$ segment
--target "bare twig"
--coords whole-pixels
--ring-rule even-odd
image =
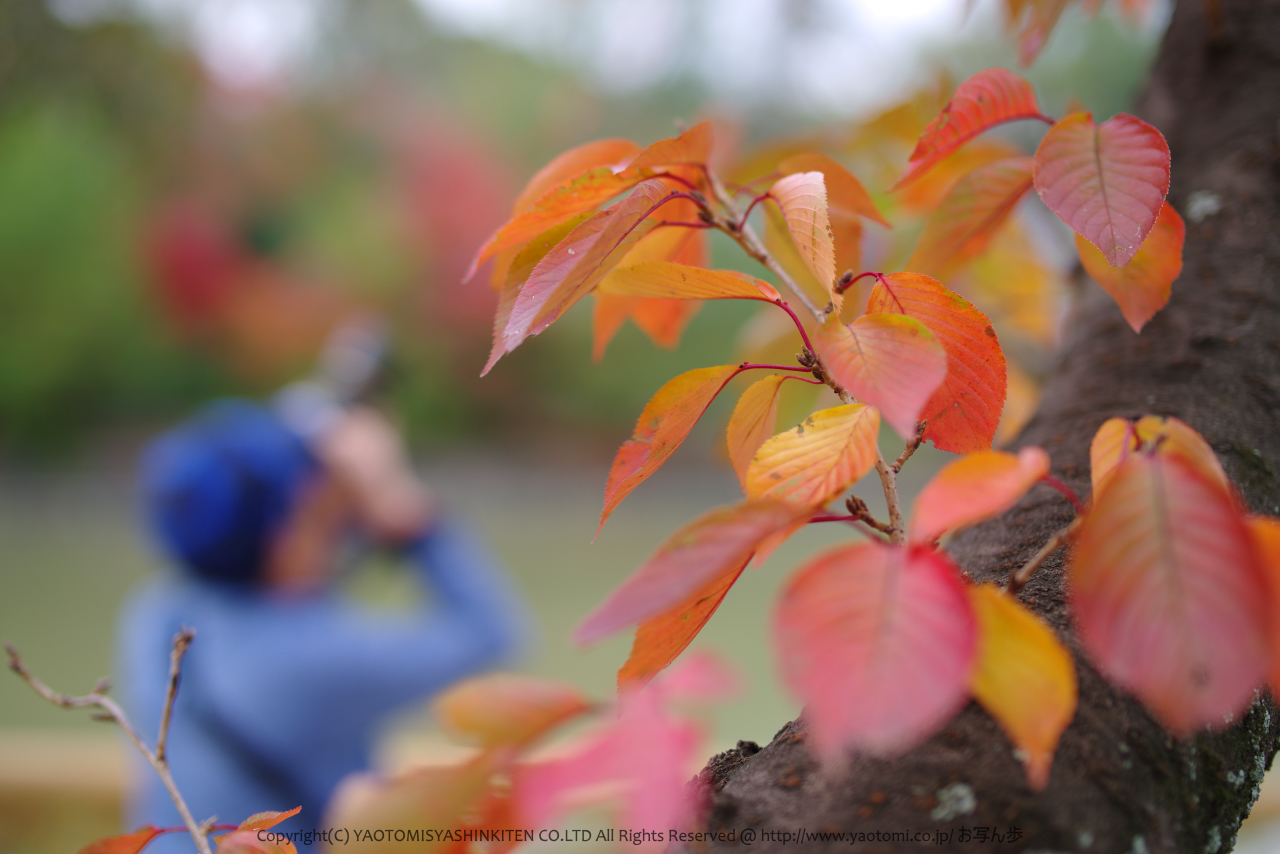
[[[171,652],[169,677],[156,744],[155,757],[157,762],[167,764],[167,739],[173,707],[179,685],[181,662],[194,637],[194,630],[184,627],[175,635]]]
[[[902,453],[891,466],[892,471],[896,474],[900,472],[903,466],[906,462],[922,444],[924,440],[924,434],[928,423],[928,419],[923,419],[918,423],[917,430],[913,438],[906,444]]]
[[[110,720],[117,724],[159,776],[175,805],[200,854],[213,854],[206,834],[195,820],[176,786],[165,759],[147,747],[131,724],[121,708],[112,700],[104,695],[105,687],[101,680],[92,692],[83,696],[70,696],[52,690],[27,670],[15,648],[11,644],[5,643],[9,667],[49,702],[64,708],[96,708],[102,711],[94,715],[95,719]],[[171,677],[162,715],[161,738],[165,737],[178,679],[175,671],[194,635],[191,630],[185,629],[174,638],[174,648],[171,657]]]
[[[1027,583],[1030,578],[1046,559],[1068,542],[1079,526],[1082,517],[1077,516],[1072,522],[1049,539],[1026,564],[1010,576],[1005,586],[1005,591],[1014,596]]]
[[[876,461],[875,466],[880,477],[890,518],[889,524],[892,530],[890,534],[890,541],[895,545],[901,545],[905,540],[902,511],[896,480],[896,473],[886,461],[877,442],[876,449]]]
[[[846,506],[854,518],[864,523],[877,531],[892,537],[893,533],[892,525],[880,521],[874,518],[865,502],[860,497],[850,495],[846,500]]]

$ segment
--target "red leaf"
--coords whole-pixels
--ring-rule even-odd
[[[1042,117],[1031,84],[1015,73],[1002,68],[990,68],[975,74],[959,86],[942,112],[924,131],[910,157],[908,170],[890,190],[896,190],[911,184],[941,159],[970,139],[999,124],[1010,121]]]
[[[802,259],[819,284],[828,291],[832,289],[836,276],[834,243],[827,206],[827,198],[823,172],[808,172],[790,175],[779,180],[769,189],[769,195],[776,201],[784,216],[791,236]]]
[[[901,314],[868,314],[858,317],[853,324],[845,325],[834,312],[814,334],[812,340],[818,356],[833,379],[859,400],[876,406],[893,429],[904,437],[914,437],[921,411],[947,375],[947,358],[944,349],[931,332],[919,321]]]
[[[577,643],[591,643],[617,630],[661,614],[680,604],[716,577],[745,563],[763,540],[809,514],[807,510],[775,500],[747,502],[711,511],[672,534],[645,563],[611,593],[606,601],[592,612],[579,626],[573,636]]]
[[[1221,727],[1252,701],[1253,691],[1264,679],[1270,662],[1265,584],[1248,530],[1229,491],[1179,454],[1129,455],[1103,484],[1081,525],[1068,575],[1070,598],[1080,636],[1093,661],[1108,678],[1134,693],[1174,734],[1187,735],[1201,726]]]
[[[144,825],[131,833],[98,839],[79,850],[78,854],[138,854],[156,836],[165,832],[151,825]]]
[[[679,164],[701,165],[708,162],[713,144],[713,133],[710,121],[703,121],[677,136],[655,142],[638,155],[628,166],[629,171]]]
[[[1126,319],[1135,332],[1140,332],[1145,323],[1167,304],[1173,282],[1179,277],[1182,267],[1182,251],[1185,233],[1184,221],[1174,208],[1165,202],[1152,229],[1128,265],[1121,267],[1112,267],[1097,249],[1077,233],[1075,240],[1080,259],[1086,271],[1117,303]]]
[[[600,528],[625,496],[660,467],[682,442],[710,403],[724,386],[738,371],[738,365],[728,365],[696,369],[680,375],[667,382],[648,403],[639,418],[632,438],[623,444],[616,455],[606,484],[604,508],[601,515]]]
[[[829,761],[851,746],[882,754],[899,752],[928,737],[964,703],[976,645],[976,625],[967,595],[955,568],[939,552],[866,542],[838,548],[811,561],[789,579],[775,617],[775,633],[784,681],[806,704],[805,714],[818,754]]]
[[[975,453],[949,463],[922,489],[915,502],[911,522],[910,541],[918,543],[932,542],[946,533],[998,516],[1012,507],[1037,483],[1049,474],[1049,457],[1043,449],[1036,447],[1020,449],[1017,455],[1000,451],[986,451]]]
[[[728,424],[727,431],[728,454],[745,493],[747,474],[751,461],[760,447],[775,432],[778,403],[782,382],[789,377],[774,374],[752,384],[741,395]]]
[[[1041,199],[1070,227],[1099,249],[1110,264],[1121,267],[1129,263],[1153,227],[1169,188],[1170,152],[1160,131],[1132,115],[1120,114],[1096,126],[1089,112],[1072,114],[1056,123],[1044,136],[1035,155],[1034,182]]]
[[[980,167],[959,181],[928,221],[912,255],[905,265],[909,270],[946,278],[965,262],[981,253],[1031,186],[1032,157],[1019,157],[994,162]]]
[[[1005,359],[994,330],[987,317],[962,298],[929,277],[911,273],[894,273],[881,278],[873,290],[867,306],[867,313],[898,313],[916,319],[929,329],[942,345],[947,354],[947,375],[920,415],[929,421],[925,435],[940,449],[963,454],[990,449],[1005,399],[1007,383]]]
[[[819,508],[844,492],[875,465],[880,413],[874,407],[858,404],[849,404],[814,412],[798,427],[768,439],[760,448],[748,469],[746,491],[750,498],[776,498],[807,508]]]

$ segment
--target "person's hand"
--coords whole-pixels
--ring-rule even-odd
[[[353,498],[357,515],[369,533],[381,542],[400,543],[412,539],[431,525],[436,502],[432,493],[417,477],[412,468],[399,433],[383,416],[365,406],[347,412],[315,442],[316,452],[322,463],[347,489]]]

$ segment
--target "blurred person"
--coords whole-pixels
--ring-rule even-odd
[[[367,767],[378,724],[392,711],[424,699],[461,677],[495,665],[514,654],[526,636],[524,610],[490,555],[414,475],[397,433],[383,417],[365,407],[321,407],[326,417],[298,419],[310,395],[296,387],[274,409],[234,399],[217,403],[150,443],[141,465],[141,487],[148,521],[175,569],[150,579],[128,601],[121,618],[120,668],[128,711],[141,733],[157,733],[167,684],[172,637],[184,626],[196,629],[171,717],[168,754],[174,780],[198,821],[216,814],[220,823],[236,824],[258,811],[303,809],[277,829],[285,831],[319,829],[327,799],[343,776]],[[375,612],[344,599],[333,583],[348,532],[401,552],[432,600],[408,614]],[[129,827],[183,823],[157,775],[144,765],[129,811]],[[157,837],[147,852],[187,852],[194,848],[186,833]]]

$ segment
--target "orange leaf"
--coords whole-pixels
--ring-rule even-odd
[[[947,277],[963,264],[983,251],[1022,197],[1032,186],[1031,176],[1032,158],[1018,157],[986,164],[960,180],[929,219],[912,255],[905,265],[908,269],[939,277]]]
[[[831,291],[836,277],[834,243],[827,207],[827,197],[823,172],[808,172],[790,175],[779,180],[769,189],[769,194],[781,209],[790,233],[803,261],[824,289]]]
[[[79,851],[78,854],[137,854],[156,836],[163,832],[159,829],[151,825],[144,825],[131,833],[103,838],[93,841]]]
[[[890,190],[898,190],[914,182],[938,161],[970,139],[999,124],[1020,119],[1039,118],[1041,113],[1031,84],[1015,73],[1002,68],[990,68],[975,74],[959,86],[939,116],[925,129],[909,159],[909,169]]]
[[[816,330],[812,340],[818,356],[833,379],[858,399],[877,407],[893,429],[906,438],[914,437],[922,409],[943,381],[947,372],[947,356],[942,346],[928,329],[916,319],[899,314],[868,314],[858,317],[853,324],[844,325],[834,313]]]
[[[713,133],[710,121],[703,121],[677,136],[655,142],[638,155],[628,166],[628,171],[680,164],[707,164],[713,144]]]
[[[952,151],[940,160],[921,177],[894,194],[905,209],[914,212],[929,212],[936,208],[960,179],[982,166],[998,160],[1021,156],[1022,150],[998,138],[974,140]]]
[[[759,500],[713,510],[675,532],[630,576],[575,629],[573,639],[579,643],[590,643],[624,627],[658,616],[679,605],[714,579],[733,568],[741,568],[763,540],[809,515],[809,511],[777,500]]]
[[[992,586],[984,585],[966,588],[978,626],[978,650],[970,687],[975,698],[999,723],[1022,754],[1031,789],[1039,791],[1045,787],[1059,738],[1075,714],[1079,690],[1074,662],[1053,631],[1015,599]]]
[[[976,644],[976,625],[957,569],[939,552],[865,542],[832,550],[809,562],[792,576],[782,593],[774,620],[777,654],[785,682],[805,703],[805,714],[818,755],[829,761],[850,745],[881,754],[893,754],[914,745],[939,727],[965,702]]]
[[[1100,251],[1077,233],[1075,240],[1080,259],[1086,271],[1117,303],[1126,319],[1135,332],[1140,332],[1145,323],[1168,302],[1172,284],[1181,273],[1185,224],[1174,208],[1166,202],[1162,207],[1153,227],[1129,263],[1122,267],[1111,267]]]
[[[814,412],[798,427],[770,438],[762,445],[748,468],[746,493],[751,498],[776,498],[809,508],[822,507],[858,481],[875,463],[880,414],[874,407],[861,404],[849,404]]]
[[[623,202],[584,221],[549,252],[533,269],[518,296],[503,334],[504,351],[509,353],[530,336],[539,334],[596,285],[658,222],[646,218],[669,192],[660,180],[642,182]]]
[[[515,200],[512,210],[513,218],[534,207],[539,200],[558,187],[573,180],[590,170],[605,166],[620,171],[640,152],[641,148],[629,139],[603,139],[582,144],[558,155],[532,177]]]
[[[569,683],[525,674],[495,673],[466,680],[454,686],[437,698],[433,704],[434,713],[445,727],[457,734],[476,737],[485,748],[501,745],[523,746],[559,724],[588,709],[590,704],[577,688]]]
[[[759,447],[775,432],[778,403],[782,382],[789,378],[784,375],[773,374],[752,384],[741,395],[728,424],[727,431],[728,453],[745,493],[749,466]]]
[[[944,534],[998,516],[1009,509],[1038,482],[1049,474],[1049,456],[1039,446],[1020,449],[1017,455],[1000,451],[983,451],[966,456],[943,467],[921,491],[915,501],[911,523],[910,541],[921,543],[933,542]]]
[[[1192,427],[1175,418],[1165,418],[1147,415],[1135,422],[1119,418],[1111,418],[1099,428],[1091,444],[1091,477],[1094,494],[1098,493],[1106,481],[1121,463],[1140,448],[1144,447],[1157,454],[1177,454],[1230,492],[1231,487],[1228,479],[1211,447]]]
[[[637,298],[605,293],[596,288],[592,322],[593,348],[592,353],[593,361],[600,362],[603,358],[609,344],[630,315]]]
[[[684,651],[709,620],[746,566],[745,560],[735,567],[728,567],[682,601],[667,611],[645,620],[637,626],[630,655],[617,674],[617,683],[620,690],[642,687],[664,669]]]
[[[1068,289],[1063,274],[1033,241],[1028,231],[1015,215],[994,236],[990,244],[981,254],[969,261],[961,274],[951,280],[949,287],[969,299],[1001,329],[1015,332],[1042,347],[1056,350]]]
[[[613,462],[605,490],[605,502],[601,517],[600,528],[625,496],[657,470],[678,447],[716,395],[739,370],[737,364],[691,370],[667,382],[648,403],[639,417],[633,436],[621,446]]]
[[[867,306],[867,313],[898,313],[917,319],[929,329],[942,345],[947,354],[947,375],[920,415],[929,421],[925,435],[940,449],[961,453],[969,453],[990,448],[1005,399],[1007,382],[1005,360],[995,333],[987,317],[962,298],[930,277],[911,273],[893,273],[881,278],[873,290]]]
[[[1271,614],[1280,613],[1277,609],[1280,605],[1280,520],[1268,517],[1248,518],[1247,523],[1257,557],[1267,583],[1268,595],[1268,608]],[[1267,679],[1274,695],[1280,685],[1280,625],[1273,619],[1269,635],[1271,654],[1271,664]]]
[[[541,198],[533,208],[515,217],[499,229],[479,251],[463,280],[469,280],[484,261],[500,252],[518,247],[552,227],[576,215],[593,209],[602,203],[636,185],[649,176],[649,172],[628,170],[617,174],[609,167],[601,167],[587,172],[567,183],[556,187]]]
[[[674,349],[679,343],[684,328],[701,307],[701,301],[678,299],[658,299],[638,298],[632,302],[629,315],[637,327],[648,336],[655,345],[668,349]]]
[[[1096,126],[1090,113],[1075,113],[1055,123],[1043,137],[1036,152],[1033,171],[1034,184],[1042,201],[1065,223],[1099,249],[1110,265],[1123,266],[1129,263],[1153,227],[1170,185],[1170,152],[1164,137],[1154,127],[1131,115],[1119,114]]]
[[[598,289],[600,293],[656,298],[681,299],[753,299],[773,302],[781,298],[778,292],[766,282],[734,271],[709,270],[668,261],[652,261],[614,269]]]
[[[503,333],[507,326],[521,289],[534,269],[550,251],[593,214],[583,213],[545,231],[516,253],[510,263],[500,290],[494,323],[494,340],[489,358],[480,375],[485,376],[506,351],[503,339]]]
[[[1013,362],[1007,363],[1008,379],[1007,397],[994,441],[995,446],[1003,447],[1013,442],[1037,410],[1040,397],[1040,388],[1035,379]]]
[[[264,811],[253,815],[243,821],[237,829],[243,831],[269,829],[300,812],[301,806],[288,811]]]
[[[1071,605],[1082,642],[1101,672],[1117,685],[1134,693],[1169,730],[1182,737],[1203,726],[1222,727],[1251,702],[1253,692],[1266,676],[1270,661],[1267,589],[1250,534],[1230,492],[1181,455],[1133,453],[1106,479],[1081,523],[1067,579]]]
[[[1037,57],[1047,42],[1069,0],[1008,0],[1009,16],[1009,29],[1017,31],[1016,39],[1018,50],[1019,63],[1024,67],[1030,65]]]

